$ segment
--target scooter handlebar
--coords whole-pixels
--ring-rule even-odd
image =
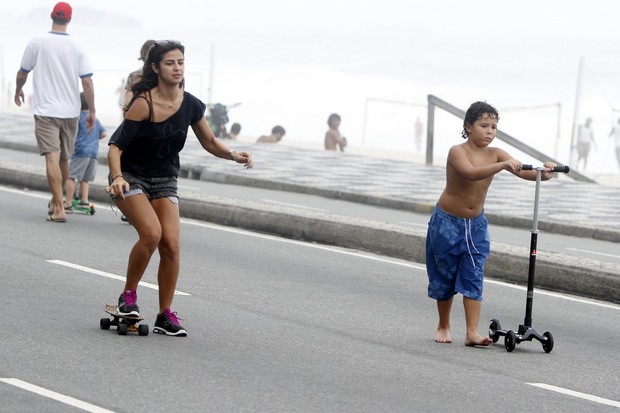
[[[560,165],[555,167],[553,171],[555,172],[564,173],[568,173],[571,171],[570,170],[569,166],[564,165]],[[522,170],[533,170],[537,168],[530,164],[523,164],[521,167]]]

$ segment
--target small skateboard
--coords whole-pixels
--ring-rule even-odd
[[[144,320],[144,317],[140,316],[126,316],[118,313],[118,307],[115,305],[104,305],[104,311],[112,316],[112,319],[108,318],[100,318],[100,328],[104,330],[109,330],[111,326],[116,326],[118,335],[127,335],[128,332],[136,332],[141,336],[147,336],[149,332],[149,328],[147,324],[140,324],[140,321]]]
[[[80,204],[80,200],[75,198],[72,202],[72,212],[74,213],[78,213],[90,215],[94,215],[95,213],[95,208],[94,204],[90,203],[86,204]]]
[[[65,206],[65,212],[71,214],[76,213],[90,215],[95,215],[95,208],[94,204],[90,203],[88,205],[82,204],[80,206],[80,200],[75,198],[72,202],[72,205],[70,209]],[[48,214],[51,207],[51,200],[48,204]]]

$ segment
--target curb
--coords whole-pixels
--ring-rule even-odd
[[[211,182],[291,192],[314,195],[351,202],[419,213],[431,214],[434,208],[434,203],[422,202],[415,202],[343,191],[275,181],[271,180],[210,171],[203,168],[190,165],[181,167],[180,177]],[[620,243],[620,231],[601,228],[539,220],[538,225],[540,230],[551,233]],[[528,228],[532,222],[531,218],[523,218],[491,213],[485,213],[490,224],[518,228]]]
[[[432,213],[435,203],[406,201],[398,199],[382,197],[337,190],[271,180],[226,173],[209,171],[203,167],[183,162],[179,177],[190,179],[219,183],[306,194],[393,209],[428,214]],[[620,243],[620,231],[580,225],[539,220],[538,225],[541,231],[558,234]],[[531,226],[531,219],[491,213],[489,211],[486,215],[490,224],[518,228],[525,228]],[[0,148],[38,153],[37,144],[8,141],[0,141]],[[98,162],[103,165],[107,165],[106,155],[100,153]]]
[[[281,236],[288,238],[355,249],[421,263],[425,261],[425,231],[348,217],[311,211],[302,211],[250,202],[211,196],[190,192],[183,195],[180,211],[182,217],[189,218]],[[563,254],[539,252],[536,263],[536,287],[593,298],[620,304],[620,265],[589,259],[578,258]],[[518,247],[492,242],[491,255],[485,267],[486,277],[522,284],[527,284],[529,257],[529,248]],[[48,191],[47,181],[42,168],[15,169],[0,165],[0,182],[7,185],[44,191]],[[110,199],[104,189],[106,185],[95,181],[91,186],[90,197],[97,202],[109,203]]]

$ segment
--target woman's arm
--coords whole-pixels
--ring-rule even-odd
[[[119,127],[120,130],[115,131],[110,143],[107,157],[111,181],[110,185],[106,190],[114,196],[124,199],[124,192],[129,190],[129,185],[124,179],[122,175],[121,162],[121,157],[123,149],[115,143],[115,137],[117,133],[121,134],[125,133],[132,134],[131,128],[135,129],[137,126],[136,122],[140,122],[148,119],[150,115],[150,108],[145,98],[137,98],[133,103],[126,113],[125,120]],[[122,136],[119,137],[122,141]]]
[[[229,149],[223,142],[216,138],[210,128],[206,120],[203,116],[198,122],[192,125],[192,129],[197,137],[203,148],[214,156],[225,159],[229,159],[244,165],[248,169],[253,167],[253,162],[249,153],[244,151],[240,152]]]
[[[110,174],[111,184],[106,189],[111,195],[121,197],[119,198],[124,199],[124,192],[129,190],[129,184],[124,179],[122,175],[120,158],[122,154],[122,150],[114,144],[110,144],[108,151],[107,157]]]

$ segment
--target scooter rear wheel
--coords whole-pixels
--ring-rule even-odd
[[[495,319],[492,319],[489,328],[489,335],[494,343],[496,343],[499,339],[501,335],[497,330],[501,330],[501,326],[499,320]]]

